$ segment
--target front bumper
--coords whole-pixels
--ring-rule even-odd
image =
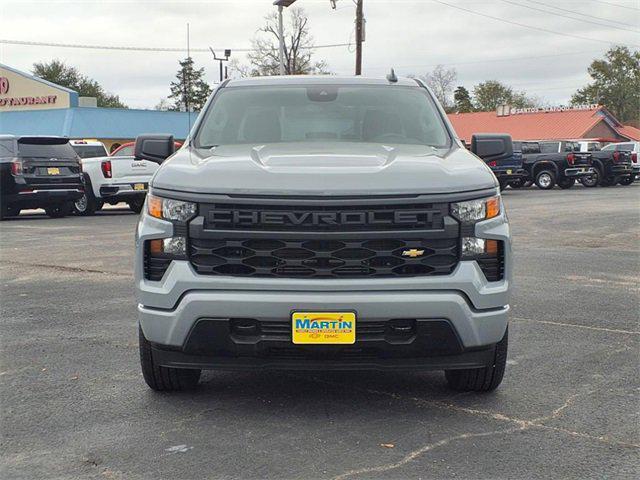
[[[590,174],[594,173],[594,169],[591,167],[575,167],[573,168],[568,168],[564,170],[564,176],[573,178],[577,178],[590,175]]]
[[[366,368],[466,368],[485,365],[491,357],[494,345],[502,338],[507,327],[512,264],[509,227],[504,212],[499,217],[475,224],[475,236],[504,241],[504,279],[489,283],[475,261],[460,261],[451,275],[350,279],[266,278],[198,275],[188,261],[173,261],[160,281],[145,280],[143,273],[144,263],[143,245],[146,240],[169,237],[174,234],[174,225],[143,214],[137,228],[135,270],[139,322],[145,336],[154,346],[154,357],[165,366],[201,368]],[[292,311],[355,311],[357,317],[355,350],[313,346],[310,352],[293,351],[296,355],[307,353],[311,355],[292,358],[265,354],[265,349],[292,347],[289,330],[280,338],[253,338],[230,342],[233,336],[229,326],[237,319],[248,319],[268,326],[273,322],[287,327]],[[438,349],[439,343],[429,343],[432,334],[418,335],[411,342],[398,345],[360,337],[359,332],[377,323],[396,320],[408,319],[427,328],[443,321],[450,326],[458,347],[444,352]],[[212,321],[221,326],[208,343],[212,349],[194,353],[189,347],[199,324]],[[359,355],[370,347],[377,351],[377,355]],[[346,354],[337,359],[335,353],[338,349]],[[317,353],[327,353],[318,359]]]

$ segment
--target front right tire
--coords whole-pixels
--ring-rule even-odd
[[[508,343],[508,327],[502,339],[496,344],[493,362],[489,365],[483,368],[448,370],[445,371],[445,377],[450,388],[458,391],[475,392],[488,392],[494,390],[499,386],[503,379],[506,366]]]
[[[198,383],[201,375],[201,370],[197,369],[187,369],[166,367],[157,365],[154,360],[151,345],[145,337],[139,325],[139,349],[141,366],[144,379],[148,386],[155,391],[181,391],[194,389]]]

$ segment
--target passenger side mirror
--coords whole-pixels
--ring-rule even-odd
[[[136,138],[134,150],[134,155],[136,159],[140,159],[149,160],[160,164],[167,158],[174,153],[175,149],[174,139],[173,135],[167,134],[143,134]]]
[[[496,161],[508,159],[513,156],[513,143],[510,135],[506,134],[476,134],[472,136],[471,151],[476,155],[486,161]]]

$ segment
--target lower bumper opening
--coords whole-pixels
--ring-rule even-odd
[[[494,346],[477,349],[464,349],[452,325],[446,319],[393,319],[378,321],[363,321],[356,324],[356,342],[352,345],[294,345],[291,340],[291,323],[287,320],[218,319],[201,319],[194,326],[182,348],[167,348],[160,345],[153,345],[154,360],[163,366],[179,368],[222,369],[349,370],[370,369],[377,370],[400,369],[449,369],[483,367],[492,361]]]

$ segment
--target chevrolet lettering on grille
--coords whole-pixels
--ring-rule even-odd
[[[411,225],[415,227],[431,225],[435,219],[433,218],[441,212],[430,210],[365,211],[326,212],[266,211],[215,209],[209,211],[208,219],[209,225],[221,227],[245,227],[255,225],[273,225],[311,227],[318,227],[334,225],[355,226],[379,225],[383,224],[394,225]]]

